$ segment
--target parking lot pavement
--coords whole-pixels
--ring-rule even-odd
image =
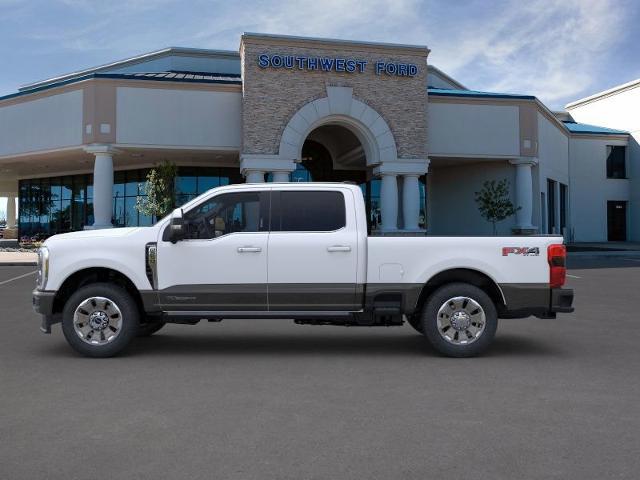
[[[579,258],[571,260],[569,285],[576,289],[576,313],[553,320],[502,320],[493,349],[485,356],[473,359],[450,359],[437,356],[409,326],[390,328],[360,328],[297,326],[290,321],[231,321],[193,326],[170,325],[151,338],[138,340],[126,356],[98,361],[77,356],[67,346],[58,325],[50,336],[39,333],[39,320],[29,307],[33,275],[0,285],[0,477],[4,479],[168,478],[207,479],[394,479],[398,478],[567,479],[637,478],[640,467],[640,336],[638,308],[640,261]],[[0,267],[0,282],[30,272],[30,268]]]

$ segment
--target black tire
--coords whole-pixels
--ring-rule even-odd
[[[62,329],[67,342],[78,352],[85,356],[99,358],[111,357],[117,355],[127,347],[138,332],[140,314],[136,302],[128,292],[117,285],[105,283],[94,283],[85,286],[76,291],[66,302],[63,310]],[[93,297],[102,297],[116,305],[120,312],[120,321],[117,334],[110,342],[103,344],[91,344],[81,338],[74,328],[74,315],[77,308],[84,302]],[[105,304],[104,310],[108,309]],[[95,308],[100,309],[100,305]]]
[[[166,322],[158,321],[154,321],[150,322],[140,323],[137,334],[137,337],[148,337],[159,331],[161,329],[166,325]]]
[[[415,329],[418,333],[423,334],[424,334],[424,332],[422,322],[422,317],[419,315],[411,315],[413,316],[407,318],[407,321],[411,327]]]
[[[423,330],[430,344],[441,354],[451,357],[470,357],[478,355],[487,349],[494,338],[498,322],[495,304],[483,290],[473,285],[465,283],[451,283],[441,287],[431,294],[423,308],[422,315]],[[445,339],[438,329],[438,311],[447,301],[456,297],[466,297],[473,300],[482,307],[485,317],[484,329],[476,339],[470,343],[462,344]],[[467,338],[465,333],[465,342]]]

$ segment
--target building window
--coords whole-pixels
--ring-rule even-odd
[[[541,192],[540,205],[540,215],[541,232],[548,232],[547,227],[546,204],[546,197],[544,192]]]
[[[547,229],[548,227],[547,233],[550,234],[554,233],[557,225],[556,212],[556,181],[547,178]]]
[[[93,225],[93,176],[89,174],[60,177],[21,180],[19,186],[19,229],[21,237],[41,239],[56,234],[76,230],[81,230],[87,225]],[[148,169],[119,171],[114,173],[113,199],[112,198],[113,224],[116,227],[151,225],[156,219],[142,214],[135,208],[138,196],[144,196],[146,179]],[[198,195],[212,188],[233,183],[242,183],[242,178],[237,168],[201,168],[179,167],[176,179],[176,199],[178,207]]]
[[[560,184],[560,233],[563,233],[567,225],[567,220],[568,198],[568,186],[564,184]]]
[[[607,146],[607,160],[606,164],[607,172],[607,178],[612,179],[622,179],[626,178],[626,146]]]

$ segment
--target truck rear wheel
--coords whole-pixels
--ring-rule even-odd
[[[494,338],[497,327],[497,313],[495,305],[489,296],[481,289],[473,285],[465,283],[452,283],[443,286],[436,290],[428,299],[423,309],[422,316],[422,324],[425,335],[433,347],[441,354],[452,357],[468,357],[475,356],[483,352],[490,344]]]
[[[78,352],[89,357],[110,357],[116,355],[126,348],[138,332],[139,322],[139,312],[135,301],[127,291],[116,285],[105,283],[95,283],[83,287],[76,291],[66,302],[63,310],[62,329],[65,337],[69,344]]]

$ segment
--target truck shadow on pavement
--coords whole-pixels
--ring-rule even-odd
[[[133,357],[156,356],[225,356],[270,357],[293,356],[299,357],[310,356],[390,356],[411,357],[422,356],[442,358],[426,341],[421,335],[409,333],[405,335],[376,336],[363,334],[342,336],[335,334],[315,334],[311,336],[287,334],[230,334],[213,335],[177,334],[168,332],[158,334],[154,337],[137,339],[120,357]],[[491,347],[482,357],[558,356],[564,354],[543,341],[520,336],[498,334]],[[68,356],[75,356],[74,352],[63,342],[50,349],[49,354]]]

